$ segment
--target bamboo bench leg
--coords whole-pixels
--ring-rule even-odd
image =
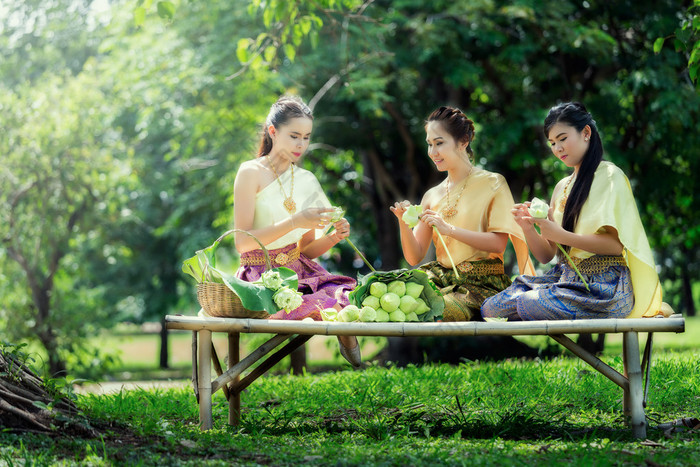
[[[623,408],[629,424],[636,438],[646,438],[646,422],[643,404],[643,392],[642,375],[640,361],[638,333],[634,331],[623,333],[623,351],[624,373],[629,382],[629,387],[624,391]]]
[[[239,345],[240,341],[240,333],[228,333],[228,368],[231,368],[240,361],[240,349]],[[240,425],[240,391],[230,391],[230,395],[228,400],[229,404],[228,423],[231,425]],[[240,380],[239,376],[237,376],[230,383],[231,387],[235,385]]]
[[[199,330],[198,369],[198,382],[199,406],[200,426],[201,430],[208,430],[213,427],[212,404],[211,356],[211,348],[212,342],[211,335],[211,331],[205,330]]]

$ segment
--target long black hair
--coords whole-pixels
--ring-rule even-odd
[[[257,156],[255,157],[260,157],[268,155],[272,148],[272,139],[269,133],[269,126],[271,125],[278,128],[294,118],[305,117],[313,120],[313,114],[309,107],[297,96],[282,96],[271,108],[262,130],[261,140]]]
[[[583,104],[576,102],[560,103],[551,108],[544,122],[544,134],[547,138],[551,129],[556,123],[562,123],[570,126],[580,132],[588,125],[591,131],[589,146],[579,167],[577,176],[567,200],[563,215],[562,226],[565,230],[573,232],[576,226],[582,208],[589,195],[595,172],[602,160],[603,152],[602,142],[595,121]],[[564,246],[566,251],[570,251],[570,246]]]

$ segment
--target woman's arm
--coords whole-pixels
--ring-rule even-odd
[[[344,218],[334,224],[334,231],[321,237],[316,240],[314,231],[307,232],[302,238],[299,243],[302,253],[306,256],[312,259],[322,255],[332,247],[344,239],[349,236],[350,228],[349,222]]]
[[[255,200],[260,184],[260,173],[252,166],[244,163],[238,171],[234,184],[234,224],[237,229],[246,230],[257,238],[266,246],[297,228],[303,228],[307,229],[322,228],[324,224],[324,213],[332,211],[332,209],[320,208],[309,208],[273,224],[259,229],[252,230],[255,213]],[[260,248],[255,240],[244,234],[236,233],[235,238],[236,249],[240,254]]]
[[[538,220],[542,236],[546,238],[550,241],[569,246],[599,255],[621,255],[623,250],[623,246],[618,237],[617,231],[610,226],[605,226],[605,232],[593,234],[577,234],[566,230],[554,222],[549,220],[546,221]]]
[[[501,254],[505,251],[508,239],[508,234],[501,232],[478,232],[458,227],[448,223],[438,214],[431,210],[425,212],[421,219],[425,223],[430,226],[435,226],[440,233],[445,236],[449,236],[478,250],[497,253]]]
[[[409,201],[402,201],[394,204],[390,209],[398,219],[400,232],[400,236],[403,253],[406,260],[412,266],[417,264],[426,256],[432,237],[432,230],[425,222],[420,222],[412,229],[404,222],[402,218],[407,208],[411,205]],[[420,204],[426,209],[426,195]]]

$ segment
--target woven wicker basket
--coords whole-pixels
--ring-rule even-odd
[[[207,315],[215,317],[248,318],[265,319],[271,315],[265,310],[248,310],[243,306],[239,297],[230,289],[225,284],[210,282],[203,282],[197,285],[197,298],[200,305]],[[226,236],[236,232],[244,233],[250,236],[258,243],[262,250],[264,255],[266,270],[271,269],[271,264],[268,252],[264,245],[253,235],[246,231],[238,229],[232,229],[221,235],[217,241],[218,242],[222,241]]]

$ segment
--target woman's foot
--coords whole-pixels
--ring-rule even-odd
[[[361,353],[359,344],[356,337],[352,336],[338,336],[340,353],[353,367],[358,368],[362,366]]]

